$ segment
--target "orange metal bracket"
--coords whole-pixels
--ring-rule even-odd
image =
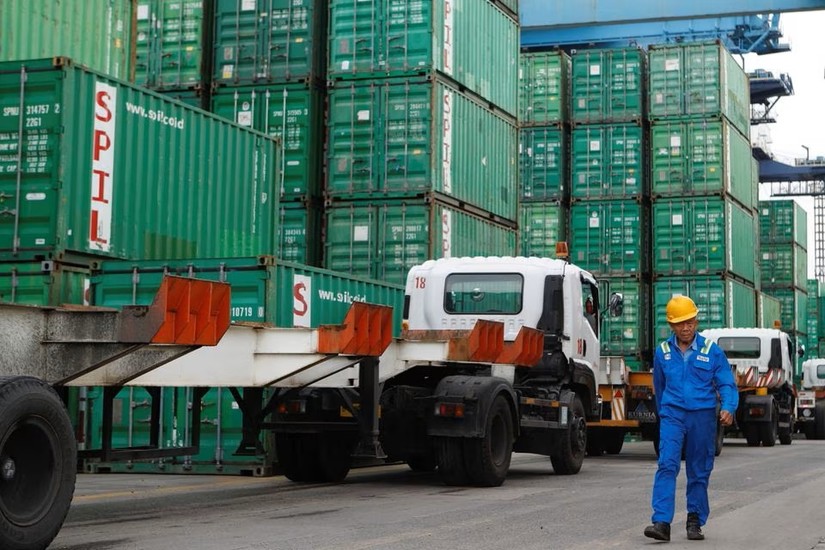
[[[504,343],[503,339],[504,325],[500,322],[478,319],[470,333],[451,338],[449,342],[447,359],[459,361],[495,362],[503,349]]]
[[[388,306],[353,301],[341,325],[325,325],[318,328],[318,353],[364,356],[380,356],[388,347],[392,339],[392,308]]]
[[[496,359],[497,363],[513,364],[524,366],[533,366],[542,358],[544,347],[544,336],[541,330],[528,327],[522,327],[519,332],[514,342],[504,343],[502,351]]]
[[[163,318],[162,324],[151,340],[152,343],[191,345],[216,345],[228,329],[230,322],[230,284],[166,275],[163,280],[150,309],[159,311]]]

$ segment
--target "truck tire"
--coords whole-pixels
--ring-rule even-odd
[[[587,432],[586,455],[592,457],[601,456],[604,452],[604,444],[603,437],[604,431],[600,428],[588,428]]]
[[[0,382],[0,548],[7,550],[30,550],[46,548],[57,535],[69,510],[75,487],[77,460],[76,444],[71,423],[63,403],[51,387],[43,381],[30,377],[1,377]]]
[[[614,429],[612,430],[607,430],[605,434],[605,442],[604,446],[606,454],[614,455],[618,454],[622,451],[625,435],[624,429]]]
[[[802,430],[807,440],[816,440],[816,422],[809,422],[811,421],[803,423]]]
[[[413,455],[406,458],[406,461],[410,469],[415,472],[434,472],[437,468],[437,462],[433,454],[429,454],[425,455]]]
[[[316,472],[315,480],[323,482],[339,482],[345,479],[352,465],[352,454],[356,441],[352,434],[341,432],[325,432],[316,435],[318,454],[318,468]]]
[[[277,461],[286,478],[295,482],[305,482],[312,481],[312,473],[318,469],[315,463],[317,455],[314,455],[308,447],[308,434],[290,433],[275,433],[275,445]]]
[[[465,448],[464,453],[469,481],[475,485],[487,487],[500,486],[505,480],[511,460],[514,438],[514,432],[511,408],[504,395],[500,394],[495,397],[487,415],[485,434],[482,438],[466,439],[464,443]]]
[[[775,446],[778,436],[778,415],[775,409],[772,413],[772,418],[770,422],[758,424],[760,437],[763,447],[771,447]]]
[[[435,438],[436,450],[436,458],[438,465],[438,473],[443,482],[447,485],[453,486],[468,485],[469,479],[465,464],[464,455],[464,447],[462,438],[454,437],[440,437]]]
[[[555,447],[550,456],[552,465],[557,475],[571,475],[579,472],[585,455],[587,435],[586,422],[584,416],[584,408],[579,397],[575,395],[571,402],[568,414],[568,428],[558,435],[555,443]]]
[[[825,440],[825,402],[816,402],[815,411],[815,438],[818,440]]]
[[[761,437],[759,427],[756,423],[752,422],[748,422],[742,426],[742,430],[746,440],[748,446],[753,447],[759,446]]]

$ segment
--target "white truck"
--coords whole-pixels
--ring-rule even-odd
[[[796,418],[798,431],[804,434],[807,439],[814,439],[821,440],[825,439],[825,359],[819,358],[812,358],[802,362],[802,370],[801,389],[797,396],[797,411]]]
[[[795,428],[796,402],[796,389],[793,381],[795,356],[804,354],[804,349],[797,349],[794,342],[787,333],[777,329],[759,328],[720,328],[703,330],[702,334],[718,344],[725,353],[734,372],[739,392],[739,404],[735,417],[735,428],[742,432],[749,446],[774,446],[777,440],[784,445],[792,444],[792,435]]]

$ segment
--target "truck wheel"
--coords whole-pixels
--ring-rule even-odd
[[[742,429],[748,446],[754,447],[759,446],[761,437],[759,427],[756,423],[750,422],[743,425]]]
[[[415,472],[432,472],[436,470],[437,466],[437,462],[433,454],[427,454],[425,455],[413,455],[406,458],[406,461],[410,469]]]
[[[819,440],[825,440],[825,402],[818,402],[815,407],[815,438]]]
[[[317,456],[308,451],[306,443],[308,434],[288,433],[275,433],[275,444],[277,461],[285,477],[296,482],[307,482],[312,480],[312,472],[318,469],[314,463]]]
[[[339,482],[346,478],[352,464],[352,454],[356,441],[352,434],[335,432],[316,434],[318,454],[318,469],[315,481],[330,482]]]
[[[602,438],[604,431],[600,428],[588,428],[587,433],[586,454],[591,457],[600,456],[604,453],[604,442]]]
[[[511,460],[513,444],[513,424],[512,415],[509,403],[503,395],[499,394],[493,401],[487,416],[485,436],[481,438],[466,439],[464,443],[465,448],[464,453],[468,476],[471,482],[476,485],[489,487],[500,486],[505,480]]]
[[[762,444],[765,447],[771,447],[775,446],[778,436],[778,416],[776,410],[774,410],[772,420],[767,423],[759,423],[759,432]]]
[[[788,445],[792,444],[793,440],[791,429],[790,427],[788,428],[778,428],[778,438],[781,445]]]
[[[77,460],[76,444],[72,427],[64,405],[52,388],[43,381],[29,377],[2,377],[0,381],[0,548],[7,550],[30,550],[46,548],[58,533],[69,509],[75,487]]]
[[[621,451],[623,446],[625,435],[624,430],[618,429],[606,431],[605,452],[611,455],[619,454]]]
[[[561,475],[569,475],[578,473],[581,468],[586,448],[587,432],[583,406],[579,397],[574,395],[568,413],[568,428],[559,434],[555,442],[555,448],[550,456],[552,465],[556,474]]]
[[[812,440],[816,439],[816,422],[811,422],[809,421],[804,423],[802,427],[802,431],[808,440]]]
[[[445,437],[435,438],[436,448],[436,457],[438,465],[438,472],[443,482],[447,485],[455,486],[468,484],[469,479],[464,460],[464,447],[461,438]]]

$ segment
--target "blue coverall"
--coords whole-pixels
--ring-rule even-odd
[[[670,338],[659,345],[654,353],[653,377],[660,427],[658,470],[655,476],[652,496],[653,522],[671,523],[674,515],[676,481],[680,468],[683,442],[685,446],[687,485],[687,512],[698,514],[700,526],[706,523],[709,513],[707,488],[714,461],[717,424],[717,392],[721,399],[721,409],[734,414],[738,405],[738,392],[730,365],[723,351],[715,344],[697,333],[689,349],[683,354],[677,343],[676,337],[673,333]]]

